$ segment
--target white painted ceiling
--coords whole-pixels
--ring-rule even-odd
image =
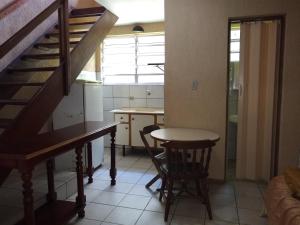
[[[111,11],[119,17],[117,24],[118,25],[134,24],[143,23],[157,22],[164,21],[164,0],[95,0],[105,7]]]

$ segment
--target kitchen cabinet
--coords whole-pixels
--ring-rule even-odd
[[[121,109],[112,110],[114,117],[115,121],[120,123],[117,127],[116,140],[116,144],[123,146],[123,155],[125,155],[125,146],[138,147],[145,147],[141,139],[139,132],[141,130],[146,126],[156,124],[162,127],[164,123],[164,113],[162,109],[142,108],[125,108]],[[155,141],[148,135],[146,137],[150,146],[155,147],[160,145]]]
[[[154,119],[155,119],[153,115],[140,115],[132,114],[131,117],[131,146],[144,146],[144,145],[141,139],[139,131],[143,129],[145,127],[150,125],[155,124]],[[154,140],[150,137],[146,136],[147,140],[150,146],[154,146]]]

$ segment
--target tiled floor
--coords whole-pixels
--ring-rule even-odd
[[[178,225],[262,225],[266,224],[266,219],[259,216],[261,215],[263,204],[262,193],[265,186],[249,182],[234,182],[222,184],[211,183],[210,188],[210,194],[214,220],[209,220],[204,207],[199,201],[189,198],[183,198],[176,201],[173,205],[170,212],[168,224],[163,221],[164,204],[158,201],[158,194],[155,189],[159,186],[159,181],[148,190],[144,186],[156,173],[149,158],[142,154],[130,153],[124,158],[118,153],[117,160],[118,173],[116,186],[110,187],[110,179],[108,170],[109,166],[109,152],[105,152],[105,162],[102,168],[94,174],[94,183],[85,186],[85,193],[87,197],[87,205],[85,209],[86,215],[84,219],[80,219],[74,218],[68,225],[112,225],[116,224],[123,225],[163,225],[167,224]],[[0,204],[0,216],[8,210]],[[7,215],[5,224],[9,224],[11,215]],[[67,199],[74,201],[75,195]],[[18,214],[22,213],[19,208]]]

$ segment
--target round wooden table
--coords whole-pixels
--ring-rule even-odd
[[[217,141],[221,138],[220,137],[219,135],[213,132],[207,130],[190,128],[166,128],[162,129],[156,130],[150,133],[151,137],[155,139],[163,142],[168,141],[200,141],[204,140]]]

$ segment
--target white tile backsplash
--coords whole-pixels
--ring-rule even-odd
[[[158,98],[156,99],[147,99],[147,107],[160,108],[164,108],[164,99],[160,99]]]
[[[130,107],[133,108],[135,107],[136,108],[146,107],[147,105],[146,98],[136,98],[132,100],[130,100]]]
[[[105,85],[103,87],[103,96],[104,98],[109,97],[111,97],[112,99],[113,95],[113,86]]]
[[[128,107],[130,106],[129,102],[129,98],[114,98],[114,108],[116,109],[125,108],[123,107]]]
[[[117,85],[113,86],[113,97],[129,97],[129,86],[125,85]]]
[[[112,98],[104,98],[103,101],[103,109],[106,110],[113,110],[114,108],[114,99]]]
[[[130,86],[130,91],[129,95],[130,97],[139,98],[146,98],[146,86],[140,86],[134,85],[136,86]]]
[[[164,86],[162,85],[153,85],[151,86],[147,86],[146,90],[148,94],[147,93],[147,98],[164,98]]]

